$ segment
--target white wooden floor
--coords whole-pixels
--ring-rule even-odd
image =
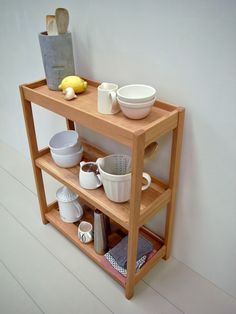
[[[136,286],[134,298],[129,301],[125,299],[123,289],[59,233],[49,224],[45,226],[41,222],[30,162],[8,146],[0,142],[0,314],[6,314],[61,313],[66,314],[81,313],[98,314],[115,313],[126,314],[130,313],[139,314],[158,313],[175,314],[180,313],[213,314],[236,314],[236,300],[222,291],[180,262],[173,258],[166,262],[162,261]],[[49,191],[48,196],[49,201],[54,200],[54,192],[59,185],[47,177],[46,180]]]

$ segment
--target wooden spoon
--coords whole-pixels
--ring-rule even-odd
[[[64,8],[57,8],[55,12],[57,28],[58,29],[58,33],[61,34],[67,33],[68,26],[69,22],[69,15],[68,11]]]
[[[46,18],[46,30],[48,35],[54,35],[52,36],[58,35],[56,21],[55,15],[47,15]]]

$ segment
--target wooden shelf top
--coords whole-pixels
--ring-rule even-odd
[[[97,110],[97,87],[99,83],[87,80],[88,84],[87,90],[83,93],[79,94],[77,98],[70,101],[66,101],[61,91],[53,91],[48,89],[45,79],[30,84],[22,85],[22,87],[25,99],[31,102],[39,105],[49,110],[54,112],[91,129],[126,145],[131,146],[132,144],[134,134],[144,132],[147,134],[146,139],[147,144],[151,141],[150,137],[155,137],[160,136],[169,131],[177,126],[178,112],[178,107],[163,102],[157,101],[152,108],[151,112],[146,118],[138,120],[129,119],[120,112],[114,115],[108,115],[100,114]]]

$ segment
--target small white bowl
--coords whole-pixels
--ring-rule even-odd
[[[83,147],[81,146],[80,150],[72,154],[66,155],[60,155],[56,154],[52,151],[51,150],[51,155],[55,163],[60,167],[65,168],[69,168],[77,165],[82,159],[83,151]]]
[[[135,103],[125,102],[119,99],[119,97],[117,97],[118,102],[120,105],[120,107],[124,115],[131,119],[141,119],[146,117],[150,112],[152,107],[155,102],[156,98],[155,97],[151,100],[146,102],[140,103]]]
[[[51,151],[55,154],[60,155],[67,155],[75,153],[79,150],[81,146],[79,138],[79,134],[76,131],[72,130],[65,130],[67,131],[63,131],[56,134],[50,139],[49,143],[49,147]]]
[[[154,97],[150,100],[145,102],[140,102],[136,103],[132,102],[126,102],[122,100],[118,97],[117,96],[117,100],[120,105],[131,108],[142,108],[151,106],[155,103],[156,99],[156,97]]]
[[[150,100],[154,98],[156,94],[156,90],[152,87],[147,85],[141,84],[135,84],[131,85],[127,85],[122,87],[117,90],[117,96],[118,96],[120,100],[127,102],[137,103],[141,102],[142,103]]]

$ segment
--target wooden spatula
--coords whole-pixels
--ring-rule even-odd
[[[46,30],[48,35],[54,35],[52,36],[58,35],[58,33],[57,28],[55,15],[47,15],[46,18]]]
[[[55,12],[57,28],[59,34],[62,34],[67,33],[69,21],[69,15],[68,11],[64,8],[57,8]]]

